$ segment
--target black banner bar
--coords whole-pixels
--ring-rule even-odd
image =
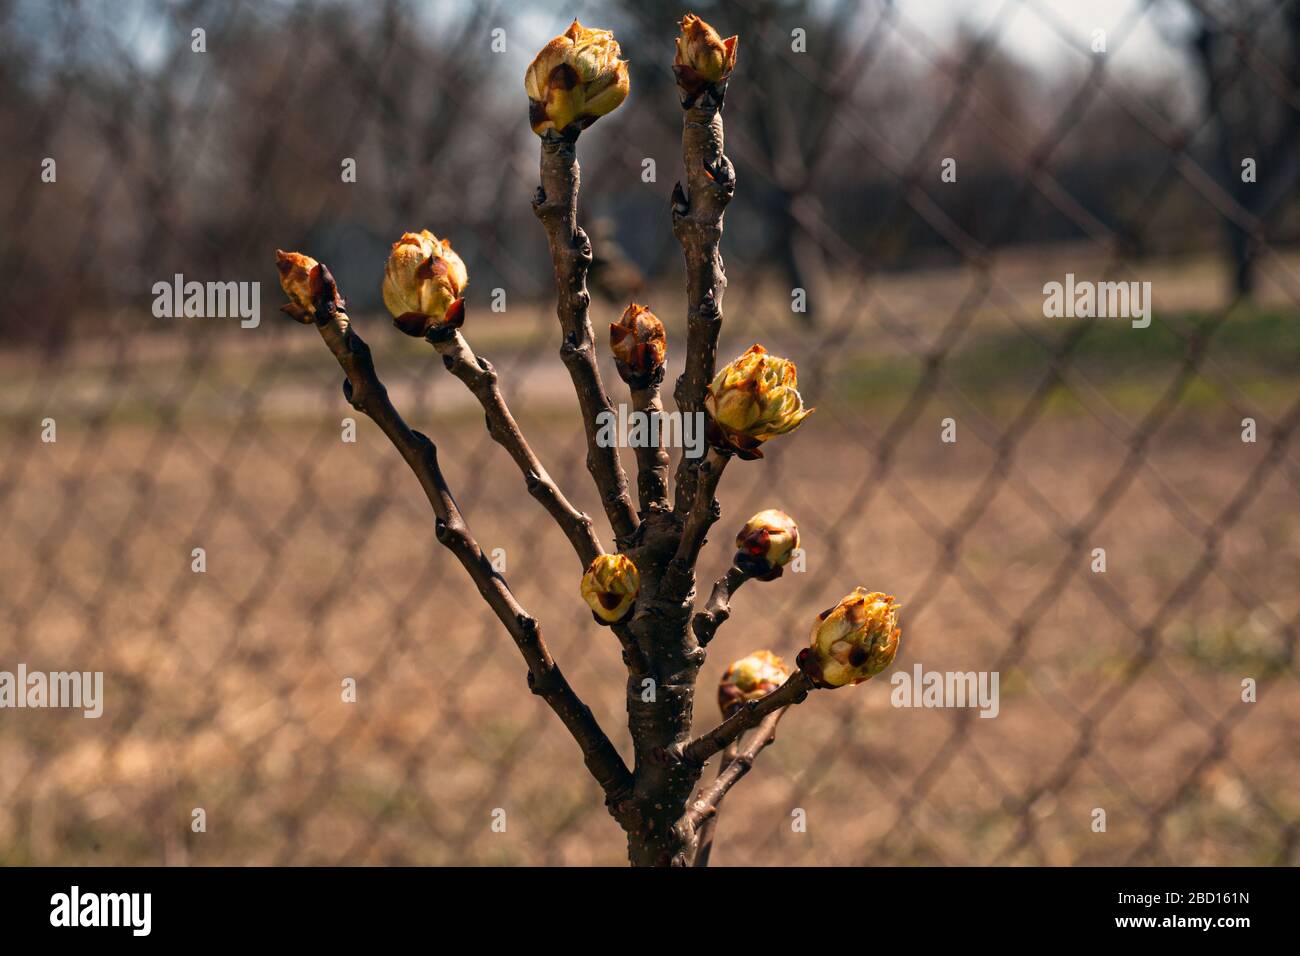
[[[391,935],[469,931],[473,938],[532,943],[541,924],[553,940],[588,940],[599,922],[616,919],[630,931],[652,937],[669,924],[715,934],[738,919],[735,931],[757,945],[767,931],[807,932],[813,938],[854,942],[864,938],[989,943],[990,926],[1002,925],[1007,933],[1046,932],[1055,940],[1132,937],[1144,941],[1204,939],[1227,945],[1256,929],[1278,931],[1293,922],[1294,913],[1282,913],[1296,893],[1293,869],[1086,869],[727,869],[683,871],[484,869],[35,868],[0,870],[0,916],[6,940],[77,938],[77,944],[215,943],[285,938],[300,942],[374,941]]]

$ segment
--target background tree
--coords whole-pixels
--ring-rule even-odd
[[[1242,0],[1215,4],[1199,0],[1188,0],[1194,23],[1187,40],[1204,86],[1204,108],[1210,123],[1212,161],[1209,165],[1230,200],[1221,213],[1234,290],[1243,297],[1254,292],[1257,255],[1300,180],[1300,99],[1295,92],[1300,86],[1300,3]],[[1242,163],[1253,161],[1253,174],[1245,176]]]

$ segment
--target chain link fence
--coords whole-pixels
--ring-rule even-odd
[[[566,544],[483,429],[479,406],[421,345],[392,332],[377,293],[388,242],[408,228],[450,235],[471,270],[466,336],[500,371],[505,394],[541,459],[580,509],[600,515],[557,336],[544,237],[527,206],[538,177],[520,78],[531,55],[573,17],[614,29],[633,68],[632,97],[581,139],[582,217],[594,242],[597,332],[634,297],[668,324],[671,382],[680,368],[686,304],[667,205],[680,168],[680,118],[670,68],[678,7],[654,3],[40,3],[0,2],[4,334],[0,539],[0,670],[104,672],[102,717],[71,710],[0,710],[0,860],[11,864],[621,863],[624,843],[567,734],[528,692],[516,652],[442,548],[413,478],[379,432],[341,400],[338,370],[313,333],[279,318],[274,249],[302,249],[330,265],[403,415],[438,441],[448,478],[484,549],[497,549],[520,601],[543,621],[558,661],[625,755],[624,674],[616,641],[591,623]],[[752,511],[780,506],[800,522],[808,569],[741,592],[703,670],[698,730],[716,722],[708,688],[730,661],[764,645],[792,660],[817,612],[860,583],[903,601],[903,649],[889,674],[799,708],[722,811],[714,864],[1295,864],[1298,854],[1296,630],[1299,621],[1300,215],[1300,13],[1297,2],[1112,1],[1089,11],[1047,0],[955,4],[734,1],[696,10],[742,43],[724,119],[739,184],[723,243],[729,281],[721,354],[729,358],[757,341],[796,360],[814,418],[764,460],[730,468],[702,582],[726,570],[730,535]],[[1047,282],[1147,283],[1148,318],[1048,318]],[[161,316],[155,284],[182,281],[261,283],[248,315]],[[998,675],[998,696],[985,707],[932,707],[900,679],[972,671]]]

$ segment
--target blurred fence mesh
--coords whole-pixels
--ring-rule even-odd
[[[679,172],[680,115],[669,70],[678,6],[666,3],[42,3],[0,2],[4,316],[0,553],[0,669],[104,671],[103,718],[64,711],[0,710],[0,860],[9,863],[620,863],[625,848],[568,736],[526,686],[515,650],[441,547],[412,476],[368,420],[345,443],[338,370],[311,330],[279,320],[274,249],[301,248],[331,265],[403,414],[438,442],[453,489],[485,549],[503,548],[510,582],[612,739],[628,753],[619,649],[577,599],[577,562],[482,427],[480,410],[425,349],[390,331],[377,295],[386,243],[410,227],[450,235],[470,266],[468,338],[499,367],[507,397],[544,462],[581,509],[599,514],[558,344],[543,235],[527,208],[537,173],[519,78],[530,55],[573,16],[614,29],[635,70],[629,103],[582,136],[582,219],[595,239],[596,330],[635,295],[669,324],[671,382],[680,367],[685,303],[667,199]],[[889,677],[800,706],[721,814],[716,864],[1295,864],[1300,814],[1296,629],[1300,620],[1298,156],[1300,15],[1294,2],[1114,2],[1082,18],[1076,4],[1031,0],[951,5],[947,24],[932,4],[740,1],[697,8],[742,47],[724,118],[739,184],[723,243],[729,278],[722,355],[758,342],[795,359],[815,417],[761,461],[730,470],[703,582],[726,569],[730,530],[761,506],[788,509],[801,524],[808,571],[742,591],[701,676],[700,730],[715,720],[709,688],[729,661],[761,645],[792,657],[816,614],[858,583],[895,592],[905,604],[899,671],[998,671],[1000,711],[892,707]],[[1153,322],[1044,318],[1044,282],[1151,281]],[[155,317],[152,287],[179,274],[192,281],[260,281],[262,320]],[[357,702],[341,702],[343,679],[357,680]]]

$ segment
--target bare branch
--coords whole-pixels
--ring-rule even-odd
[[[632,676],[639,678],[643,677],[650,672],[651,666],[641,649],[635,636],[627,624],[619,624],[612,627],[622,646],[624,662]]]
[[[672,196],[673,229],[682,247],[686,270],[688,303],[686,368],[676,383],[674,399],[683,416],[702,411],[706,390],[715,373],[717,343],[722,321],[722,300],[727,283],[719,247],[725,208],[734,194],[736,183],[733,165],[723,152],[723,126],[721,114],[726,84],[720,89],[710,88],[694,96],[684,96],[683,153],[686,187],[678,182]],[[697,473],[702,463],[683,456],[676,472],[676,510],[682,514],[694,503]]]
[[[733,564],[722,578],[718,579],[715,583],[708,601],[704,609],[694,615],[691,623],[699,645],[703,647],[710,643],[719,627],[729,618],[731,611],[729,602],[733,594],[747,581],[752,579],[753,575]]]
[[[711,447],[701,463],[695,469],[695,499],[686,517],[678,547],[664,575],[663,592],[671,600],[684,600],[694,586],[694,570],[708,530],[721,514],[715,498],[716,489],[731,455]]]
[[[727,748],[728,759],[724,761],[715,780],[710,784],[702,788],[686,812],[686,822],[699,833],[699,846],[697,850],[696,865],[706,865],[708,853],[704,840],[706,836],[711,844],[713,826],[722,800],[732,787],[748,773],[757,757],[766,747],[775,742],[777,725],[788,709],[787,705],[763,717],[754,736],[745,744],[738,739]],[[699,860],[700,852],[704,854],[704,863]],[[703,832],[707,826],[708,833]]]
[[[711,757],[725,748],[747,730],[761,723],[766,716],[789,705],[801,703],[816,686],[805,671],[798,669],[779,688],[762,698],[745,703],[734,714],[712,730],[694,739],[680,748],[680,756],[688,765],[701,766]]]
[[[543,698],[568,729],[583,751],[586,766],[605,791],[607,805],[621,824],[629,819],[627,806],[632,788],[632,775],[591,712],[568,683],[545,644],[539,623],[518,603],[502,575],[495,571],[470,532],[439,467],[434,442],[409,427],[397,412],[375,370],[369,347],[354,331],[338,297],[335,282],[322,263],[323,290],[316,302],[316,327],[345,372],[344,393],[349,403],[372,419],[395,446],[418,479],[436,516],[436,538],[460,560],[484,599],[513,638],[528,667],[529,690]]]
[[[668,508],[668,474],[670,462],[669,456],[664,447],[662,429],[658,429],[658,441],[653,444],[643,444],[636,447],[638,496],[642,512]],[[634,411],[643,413],[648,421],[661,420],[663,409],[660,391],[661,370],[653,383],[643,388],[634,386],[630,389]]]
[[[639,523],[628,490],[628,483],[615,446],[602,447],[597,440],[599,428],[597,419],[602,413],[613,414],[611,403],[601,380],[589,315],[590,296],[585,279],[592,259],[591,242],[577,223],[577,199],[580,177],[576,154],[576,137],[549,133],[541,138],[541,184],[533,201],[534,212],[545,228],[551,253],[558,295],[557,312],[563,333],[560,354],[571,376],[581,409],[588,447],[587,466],[595,481],[620,550],[629,544]]]
[[[500,390],[496,371],[486,359],[476,356],[459,329],[450,329],[444,334],[435,333],[429,339],[442,357],[444,366],[467,386],[483,406],[490,436],[507,450],[522,472],[529,493],[538,500],[561,528],[577,553],[584,569],[603,551],[590,517],[574,508],[559,489],[530,447],[508,408]]]
[[[703,819],[695,833],[695,852],[691,865],[696,868],[706,868],[709,863],[718,821],[718,814],[715,803],[715,811]],[[717,774],[720,778],[736,757],[739,750],[740,741],[735,741],[725,749]],[[721,798],[716,802],[720,803]]]

